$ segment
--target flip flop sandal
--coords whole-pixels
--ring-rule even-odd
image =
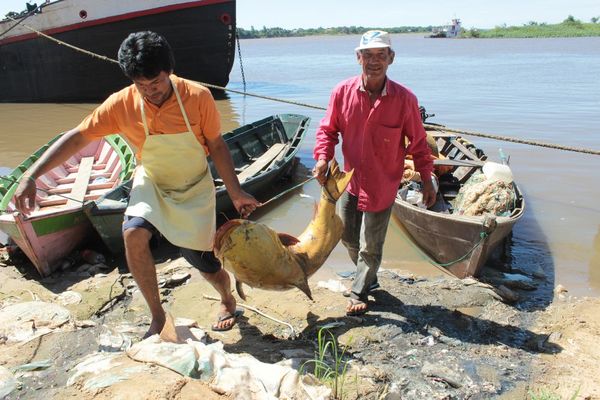
[[[218,316],[217,323],[211,326],[211,330],[216,332],[220,332],[227,331],[231,330],[236,323],[238,318],[244,314],[244,310],[238,308],[233,314],[229,313],[222,314]],[[231,325],[221,328],[218,327],[218,324],[229,320],[233,320],[233,323]]]
[[[366,307],[363,309],[358,310],[354,311],[346,311],[346,315],[349,316],[358,316],[363,315],[368,311],[368,307],[367,303],[356,299],[350,298],[349,301],[347,308],[348,310],[348,307],[353,307],[364,304]]]

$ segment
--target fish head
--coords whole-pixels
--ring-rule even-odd
[[[218,229],[215,236],[214,249],[216,255],[222,260],[224,268],[233,273],[237,281],[242,282],[252,287],[275,290],[285,290],[296,286],[311,298],[310,290],[308,286],[305,270],[299,263],[299,257],[295,253],[294,245],[298,243],[298,239],[290,235],[277,233],[266,225],[247,220],[238,219],[229,221]],[[241,286],[236,283],[236,287]]]
[[[213,248],[216,255],[221,258],[222,249],[223,245],[229,237],[234,230],[241,225],[247,221],[240,219],[231,219],[219,227],[215,233],[214,244]]]
[[[335,159],[333,159],[330,164],[327,178],[323,188],[327,193],[332,200],[337,201],[341,196],[345,190],[351,179],[353,174],[354,170],[346,172],[340,169],[339,165]]]

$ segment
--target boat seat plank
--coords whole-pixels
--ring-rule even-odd
[[[442,166],[475,167],[482,167],[484,164],[484,162],[473,160],[469,160],[441,159],[437,159],[433,161],[434,166]]]
[[[248,168],[244,169],[241,173],[237,175],[239,182],[241,183],[245,181],[260,171],[273,160],[282,152],[286,145],[282,143],[275,143],[262,155],[253,162]]]
[[[454,138],[458,137],[456,134],[443,131],[426,131],[426,133],[432,136],[437,139],[438,138]]]
[[[75,182],[77,174],[73,173],[75,174],[70,174],[69,176],[57,179],[56,182],[57,185],[67,184],[71,184]],[[95,179],[101,177],[110,178],[111,174],[110,172],[107,173],[91,174],[90,179]]]
[[[101,170],[106,168],[107,164],[105,163],[100,163],[102,164],[97,164],[93,165],[93,170],[96,171]],[[75,167],[70,167],[66,168],[66,171],[69,173],[73,173],[78,171],[78,166],[73,166]]]
[[[457,140],[455,139],[450,139],[450,142],[451,140],[453,146],[457,148],[459,151],[472,160],[478,160],[478,159],[475,154],[474,154],[465,146]]]
[[[69,198],[66,204],[67,207],[72,206],[80,205],[83,201],[85,197],[90,179],[92,171],[94,161],[94,157],[82,157],[79,168],[78,173],[69,196]]]

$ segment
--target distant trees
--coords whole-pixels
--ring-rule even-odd
[[[583,23],[570,14],[563,22],[556,24],[539,23],[535,21],[530,21],[520,26],[509,26],[505,23],[492,29],[482,29],[474,28],[461,30],[461,38],[497,38],[554,37],[600,36],[600,17],[592,17],[589,23]],[[237,28],[237,33],[240,39],[283,37],[294,37],[318,35],[359,35],[368,30],[377,29],[382,29],[391,33],[431,33],[433,26],[408,26],[388,28],[353,26],[307,28],[289,29],[278,27],[268,28],[264,25],[260,30],[251,25],[250,29]]]
[[[293,37],[317,35],[340,35],[361,34],[368,30],[377,29],[382,29],[390,33],[431,32],[432,26],[423,27],[411,26],[388,28],[377,28],[357,26],[348,26],[324,28],[323,27],[315,28],[310,28],[286,29],[278,27],[268,28],[264,26],[260,31],[251,26],[249,30],[242,28],[237,28],[237,33],[240,39],[260,38],[283,37]]]

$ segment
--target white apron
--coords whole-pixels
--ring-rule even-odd
[[[203,146],[199,143],[192,130],[176,86],[171,82],[176,97],[188,131],[176,134],[150,135],[147,124],[143,96],[141,100],[141,113],[146,139],[143,145],[141,155],[141,164],[135,174],[128,207],[125,215],[144,218],[154,225],[163,236],[174,245],[190,249],[207,251],[212,250],[216,223],[215,208],[215,188]]]

